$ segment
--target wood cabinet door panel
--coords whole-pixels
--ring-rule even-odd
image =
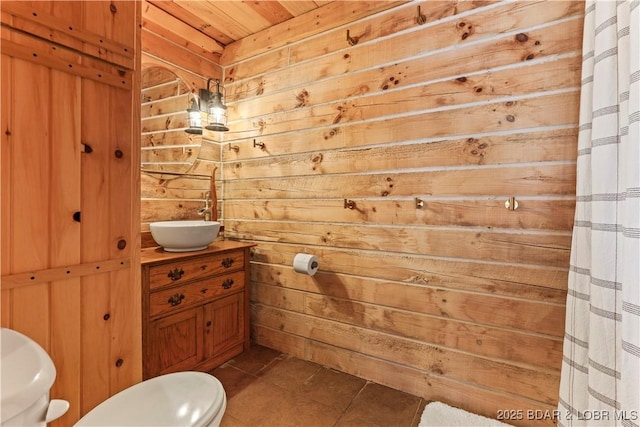
[[[201,361],[202,357],[202,340],[203,332],[202,307],[197,308],[161,318],[150,323],[150,344],[149,344],[147,377],[183,370],[188,370]]]
[[[222,353],[232,347],[242,343],[244,339],[244,304],[243,293],[240,292],[220,299],[208,304],[204,308],[204,332],[205,336],[204,357],[206,358],[213,357]]]

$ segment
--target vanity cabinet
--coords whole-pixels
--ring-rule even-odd
[[[249,250],[252,245],[234,241],[218,241],[204,251],[181,253],[168,253],[159,248],[142,249],[142,266],[143,350],[143,375],[145,379],[172,372],[187,370],[209,371],[249,348]]]

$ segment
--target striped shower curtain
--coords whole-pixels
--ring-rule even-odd
[[[566,322],[558,415],[558,426],[640,426],[640,0],[592,0],[586,2],[583,43],[583,62],[577,170],[577,202],[572,245],[568,289]]]

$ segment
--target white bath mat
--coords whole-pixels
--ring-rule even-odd
[[[421,417],[419,427],[498,427],[511,426],[497,420],[471,413],[445,404],[440,402],[432,402],[427,404]]]

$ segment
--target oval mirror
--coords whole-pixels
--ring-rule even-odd
[[[189,125],[187,109],[192,97],[191,89],[187,83],[169,69],[157,66],[143,67],[141,75],[141,164],[142,172],[153,173],[158,173],[166,175],[182,175],[189,171],[198,157],[203,135],[189,134],[184,131]]]

